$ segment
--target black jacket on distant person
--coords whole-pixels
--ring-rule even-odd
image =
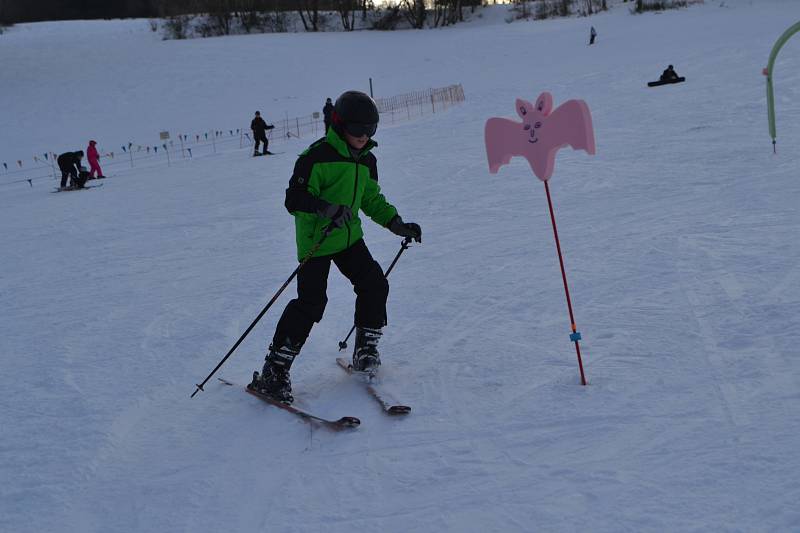
[[[323,108],[324,123],[327,129],[331,124],[332,120],[332,114],[334,110],[334,105],[328,100]]]
[[[81,167],[80,163],[83,155],[80,151],[75,152],[66,152],[58,156],[57,161],[59,167],[62,171],[78,173]]]
[[[665,69],[660,77],[660,81],[670,81],[675,80],[679,78],[678,74],[675,71],[671,64],[666,70]]]
[[[60,185],[61,188],[67,187],[68,178],[72,186],[80,188],[84,186],[88,173],[81,174],[82,167],[80,163],[83,156],[83,151],[77,151],[75,152],[66,152],[62,154],[57,158],[57,162],[62,174]]]
[[[253,132],[258,136],[264,136],[266,131],[268,128],[266,122],[260,116],[256,116],[251,122],[251,126],[250,127]]]

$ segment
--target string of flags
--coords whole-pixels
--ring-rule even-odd
[[[121,150],[125,153],[139,152],[144,151],[149,154],[152,148],[153,153],[157,153],[159,146],[145,146],[139,145],[129,142],[127,146],[122,145]],[[44,165],[56,162],[57,154],[53,152],[44,152],[41,156],[37,155],[33,155],[33,162]],[[212,140],[224,136],[224,130],[215,130],[212,132],[205,132],[201,134],[195,134],[195,141],[199,143],[202,138],[207,141],[209,140],[209,133],[213,133]],[[251,136],[241,128],[228,129],[229,136],[242,135],[251,141]],[[163,150],[167,150],[168,146],[174,148],[174,141],[170,140],[160,146]],[[183,142],[189,142],[190,135],[186,134],[179,134],[178,139]],[[25,167],[25,159],[16,160],[17,167],[21,169]],[[104,157],[114,158],[116,154],[112,151],[103,154]],[[9,162],[2,162],[4,171],[9,172]],[[192,153],[190,148],[186,147],[191,158]]]

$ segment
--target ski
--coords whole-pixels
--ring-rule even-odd
[[[70,186],[63,188],[59,187],[50,192],[56,193],[61,192],[66,192],[80,190],[86,190],[94,188],[102,187],[104,184],[96,184],[98,185],[85,186],[78,188]]]
[[[343,358],[336,359],[338,365],[351,376],[363,378],[359,380],[364,384],[367,391],[381,406],[384,412],[389,415],[405,415],[411,413],[411,407],[404,405],[390,403],[387,397],[383,394],[374,386],[373,381],[374,375],[366,372],[359,372],[353,369],[352,364]]]
[[[330,420],[317,416],[288,404],[280,402],[247,387],[244,387],[245,391],[269,404],[282,409],[295,415],[301,419],[309,423],[317,423],[331,430],[338,431],[345,429],[355,428],[360,425],[360,420],[355,417],[346,416],[336,420]],[[220,377],[216,378],[222,383],[229,386],[236,386],[235,384]]]

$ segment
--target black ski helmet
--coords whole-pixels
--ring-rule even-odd
[[[365,93],[358,91],[347,91],[338,97],[334,106],[334,123],[342,128],[349,133],[355,136],[360,136],[364,134],[371,136],[375,133],[379,119],[379,113],[376,105],[373,99]]]

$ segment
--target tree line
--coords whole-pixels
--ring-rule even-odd
[[[322,12],[335,13],[345,30],[353,29],[356,15],[366,19],[368,13],[377,9],[373,0],[30,0],[23,2],[19,0],[0,0],[0,24],[55,20],[168,17],[182,15],[227,13],[232,18],[258,14],[296,12],[301,18],[307,31],[318,31]],[[413,27],[421,27],[430,16],[437,24],[456,23],[463,15],[463,8],[481,5],[484,0],[398,0],[380,8],[388,13],[394,12],[409,21]]]

